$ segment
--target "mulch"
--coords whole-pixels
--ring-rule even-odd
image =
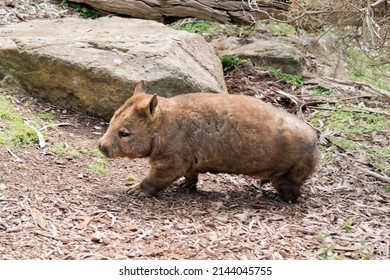
[[[382,189],[383,181],[366,172],[367,166],[357,164],[348,153],[337,148],[330,161],[322,160],[317,171],[304,185],[302,198],[295,204],[280,202],[263,195],[264,191],[273,190],[269,185],[260,186],[259,182],[247,176],[223,174],[202,174],[198,186],[199,192],[190,192],[179,187],[177,183],[153,198],[140,198],[127,195],[126,190],[129,186],[140,181],[148,172],[148,162],[144,159],[135,160],[119,159],[102,161],[96,152],[97,141],[107,126],[105,121],[57,107],[33,96],[13,96],[17,109],[26,118],[46,111],[54,116],[54,120],[39,122],[40,128],[45,127],[45,145],[42,149],[37,145],[15,148],[11,150],[0,149],[0,259],[228,259],[316,259],[333,258],[356,259],[390,259],[390,194]],[[305,94],[305,88],[291,85],[260,70],[239,67],[225,75],[229,93],[251,95],[283,108],[309,121],[317,111],[310,107],[313,97]],[[0,1],[0,13],[6,13],[8,22],[0,22],[2,24],[36,18],[64,16],[56,10],[38,9],[30,12]],[[76,156],[53,152],[53,146],[60,145],[80,151]],[[103,164],[108,173],[102,174],[93,173],[91,164]],[[383,147],[390,146],[390,135],[384,131],[380,140]],[[331,146],[325,140],[320,148],[324,155]]]
[[[0,150],[0,259],[241,259],[322,259],[326,256],[353,259],[389,259],[390,240],[390,194],[384,191],[378,180],[356,168],[342,153],[334,155],[332,163],[322,161],[316,173],[305,185],[301,199],[295,204],[282,203],[263,195],[265,190],[271,190],[270,186],[260,186],[256,180],[245,176],[224,174],[215,175],[205,174],[200,177],[199,192],[195,193],[180,188],[177,183],[153,198],[140,198],[127,195],[125,191],[131,184],[139,182],[148,171],[148,161],[143,159],[135,160],[120,159],[108,160],[105,164],[108,174],[94,174],[88,166],[102,160],[96,154],[96,144],[107,124],[101,120],[54,106],[34,97],[16,96],[14,100],[19,111],[27,116],[32,113],[50,112],[56,118],[50,122],[43,121],[42,126],[46,126],[46,146],[41,148],[37,145],[12,149],[12,153],[22,161],[17,160],[9,151]],[[292,93],[297,89],[260,71],[242,68],[229,73],[225,79],[232,93],[256,95],[261,92],[262,98],[293,111],[294,106],[285,95],[277,95],[280,91]],[[64,143],[68,147],[83,151],[73,158],[65,153],[53,153],[52,146]],[[309,117],[312,112],[305,111],[304,116]]]

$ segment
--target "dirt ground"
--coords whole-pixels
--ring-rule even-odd
[[[389,259],[390,233],[390,194],[384,191],[376,179],[360,172],[339,155],[337,166],[322,161],[317,172],[305,185],[302,198],[295,205],[276,201],[262,195],[270,186],[260,187],[257,181],[247,177],[223,174],[215,175],[205,174],[200,177],[199,193],[192,193],[179,188],[176,184],[154,198],[139,198],[130,196],[125,193],[128,186],[141,180],[148,170],[148,160],[102,160],[96,151],[96,143],[106,128],[106,123],[101,120],[59,108],[32,97],[16,96],[17,106],[22,115],[50,112],[56,119],[47,122],[48,127],[45,132],[47,142],[43,150],[36,145],[12,150],[0,152],[0,259],[251,259],[320,259],[326,256],[359,259]],[[266,88],[271,92],[272,86],[287,90],[288,84],[251,69],[242,69],[231,72],[226,78],[231,92],[239,93],[251,93],[250,88]],[[54,153],[52,148],[61,144],[69,152],[72,148],[80,152],[76,155],[69,155],[66,151]],[[105,166],[106,174],[94,173],[91,165],[100,163]],[[277,98],[267,94],[268,99]],[[348,220],[352,224],[347,228]]]
[[[315,175],[305,184],[302,197],[296,205],[276,201],[263,195],[263,190],[273,190],[269,185],[260,186],[258,182],[248,177],[224,174],[215,175],[207,174],[202,175],[198,184],[199,192],[195,193],[179,188],[177,183],[152,198],[140,198],[127,195],[125,191],[131,185],[140,181],[149,169],[147,159],[133,160],[121,159],[109,160],[101,158],[97,151],[96,142],[108,126],[104,121],[55,106],[35,97],[18,95],[12,96],[21,115],[28,116],[49,112],[55,119],[48,121],[41,120],[47,143],[43,149],[37,145],[9,150],[0,149],[0,259],[254,259],[315,259],[332,258],[361,259],[390,259],[390,193],[383,190],[381,181],[359,169],[341,152],[333,155],[332,163],[323,159]],[[278,89],[296,95],[299,89],[260,71],[243,68],[231,72],[225,77],[230,93],[239,94],[249,94],[295,113],[296,109],[288,97],[276,93]],[[384,131],[381,146],[390,146],[390,133]],[[304,112],[305,119],[310,119],[313,109]],[[329,147],[324,144],[321,149],[324,155]],[[306,96],[295,95],[301,100]],[[104,166],[102,171],[95,166]]]

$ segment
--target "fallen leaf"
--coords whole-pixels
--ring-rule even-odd
[[[88,216],[86,217],[84,217],[84,219],[77,227],[78,229],[83,230],[88,226],[92,219],[92,217]]]

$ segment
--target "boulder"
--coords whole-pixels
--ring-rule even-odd
[[[270,66],[288,74],[301,75],[305,66],[305,59],[303,54],[295,47],[290,43],[283,42],[276,39],[270,40],[250,38],[224,37],[211,42],[219,56],[227,55],[250,60],[253,65],[260,66]]]
[[[95,20],[77,19],[49,20],[25,22],[0,27],[0,78],[3,82],[16,79],[27,92],[35,93],[57,104],[109,120],[115,110],[131,95],[137,82],[145,79],[149,91],[167,97],[184,93],[201,91],[212,92],[227,92],[221,64],[213,49],[201,36],[183,31],[177,31],[156,22],[136,19],[129,19],[114,17],[106,17]]]

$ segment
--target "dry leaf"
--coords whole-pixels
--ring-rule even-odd
[[[88,216],[83,218],[85,219],[76,227],[79,228],[81,230],[83,230],[88,226],[92,219],[92,217]]]
[[[34,208],[31,212],[33,219],[38,226],[43,229],[47,229],[48,228],[48,224],[44,217],[36,210]]]

